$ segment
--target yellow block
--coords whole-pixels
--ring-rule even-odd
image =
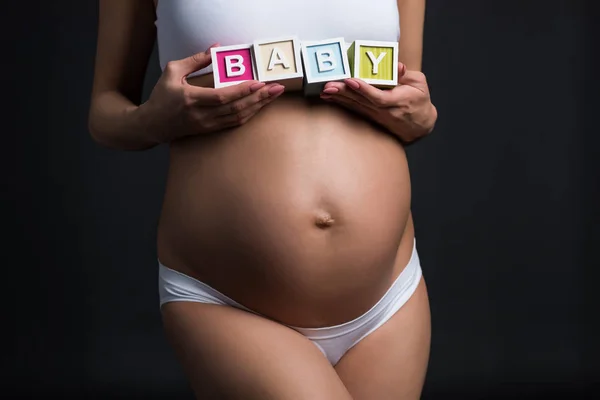
[[[397,68],[394,64],[393,59],[393,53],[394,49],[391,47],[382,47],[360,46],[359,51],[360,69],[359,67],[360,78],[369,79],[392,80],[393,78],[394,67]]]
[[[392,88],[397,85],[398,75],[398,42],[363,40],[355,40],[348,49],[348,56],[350,67],[352,77],[359,78],[370,84],[380,88]]]

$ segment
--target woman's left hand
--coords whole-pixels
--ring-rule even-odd
[[[431,102],[429,89],[425,75],[418,71],[407,71],[406,66],[399,62],[398,81],[398,86],[392,89],[379,89],[357,78],[346,79],[342,82],[328,82],[321,95],[322,99],[336,103],[367,117],[386,128],[403,142],[408,144],[427,135],[433,130],[437,117],[437,109]]]

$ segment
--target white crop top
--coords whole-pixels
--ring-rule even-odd
[[[290,0],[159,0],[156,11],[157,40],[160,64],[163,70],[169,61],[181,59],[205,50],[214,43],[218,43],[222,46],[251,43],[255,40],[276,38],[281,36],[296,35],[300,41],[307,40],[320,40],[338,37],[343,37],[347,43],[358,40],[398,41],[400,37],[399,17],[396,0],[374,0],[369,3],[363,0]],[[199,75],[213,72],[210,66],[191,75]]]

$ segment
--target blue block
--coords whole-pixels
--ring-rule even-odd
[[[336,38],[320,41],[302,42],[302,56],[305,73],[304,86],[304,91],[306,95],[318,95],[326,83],[332,81],[339,81],[351,77],[345,43],[343,38]]]

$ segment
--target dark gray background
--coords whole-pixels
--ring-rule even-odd
[[[592,35],[597,29],[590,2],[563,0],[428,0],[424,65],[440,116],[434,135],[408,149],[414,188],[414,210],[420,254],[429,286],[433,318],[433,345],[424,399],[546,397],[571,399],[598,383],[598,361],[595,356],[598,312],[594,290],[598,255],[599,155]],[[137,153],[105,150],[93,143],[87,131],[87,114],[94,61],[97,14],[97,1],[9,2],[3,12],[3,40],[4,136],[3,227],[9,238],[3,251],[6,322],[1,325],[11,339],[5,342],[3,388],[28,393],[86,393],[99,397],[192,397],[160,329],[156,277],[155,229],[162,199],[167,155],[165,147]],[[155,55],[148,72],[147,92],[160,74]]]

